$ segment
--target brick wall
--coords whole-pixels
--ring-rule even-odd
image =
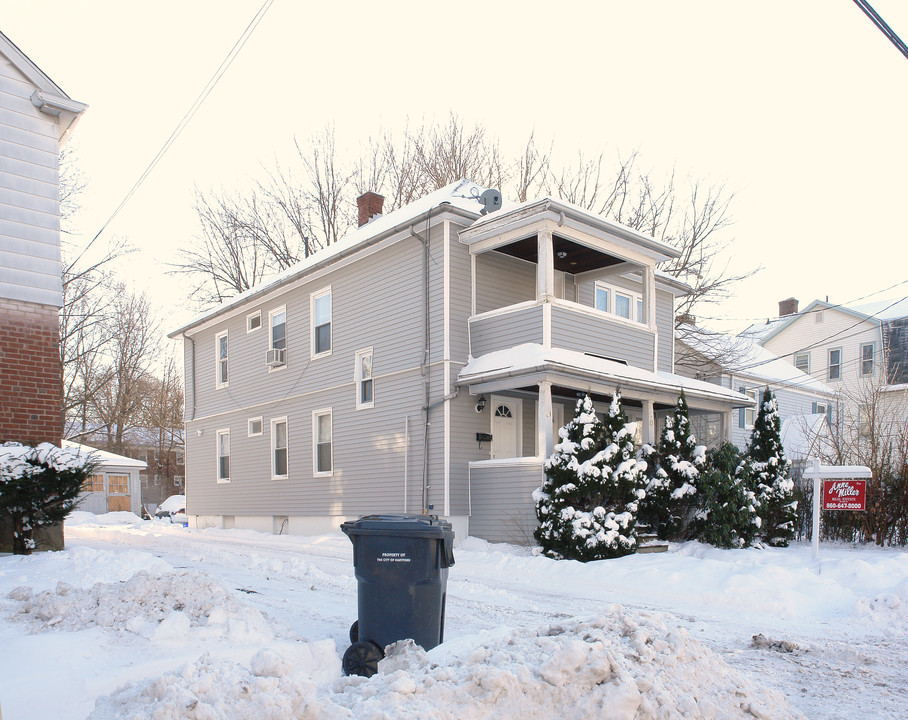
[[[58,310],[54,307],[5,299],[0,299],[0,442],[12,440],[27,443],[51,442],[59,445],[62,433],[62,416],[61,407],[62,377],[59,353],[59,335]]]

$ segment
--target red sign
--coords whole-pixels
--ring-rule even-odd
[[[866,480],[856,479],[849,480],[826,480],[824,484],[823,503],[823,510],[843,510],[866,511]]]

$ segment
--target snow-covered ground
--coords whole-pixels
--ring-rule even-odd
[[[822,547],[820,561],[812,560],[809,546],[725,552],[695,543],[672,546],[669,552],[592,563],[556,562],[514,546],[490,546],[471,537],[458,546],[449,578],[444,644],[427,653],[407,642],[393,646],[375,678],[343,678],[340,660],[357,607],[351,543],[340,533],[317,537],[274,536],[239,530],[193,530],[161,521],[141,521],[129,513],[76,514],[66,522],[66,551],[0,558],[0,706],[4,720],[56,719],[311,719],[448,718],[460,720],[572,717],[581,718],[907,718],[908,709],[908,552],[891,549]]]

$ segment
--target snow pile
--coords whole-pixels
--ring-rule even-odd
[[[727,719],[752,718],[798,718],[780,693],[758,688],[684,631],[668,629],[657,617],[645,614],[634,617],[617,607],[610,614],[591,621],[572,621],[535,631],[504,630],[461,638],[427,653],[408,640],[392,645],[374,678],[349,677],[337,680],[332,690],[317,698],[315,673],[322,662],[321,678],[325,678],[325,642],[309,645],[311,662],[289,662],[275,651],[260,651],[248,665],[214,660],[207,656],[173,673],[128,686],[99,701],[88,720],[110,720],[122,718],[178,717],[196,720],[244,720],[248,718],[304,718],[308,720],[362,720],[413,717],[467,720],[522,720],[528,717],[558,717],[567,707],[577,717],[608,717],[613,720],[679,717]]]
[[[908,580],[905,580],[886,592],[882,592],[872,598],[859,598],[855,605],[855,615],[866,624],[888,628],[886,633],[898,637],[904,635],[908,626]]]
[[[340,663],[333,640],[328,640],[299,646],[283,654],[271,649],[260,650],[252,657],[249,668],[234,662],[214,659],[210,654],[185,665],[178,671],[128,685],[109,696],[99,698],[87,720],[140,720],[174,718],[189,720],[274,720],[314,720],[320,716],[316,687],[335,678],[340,674]]]
[[[512,630],[467,637],[425,653],[408,642],[394,645],[373,679],[347,678],[337,682],[334,695],[325,699],[351,712],[345,715],[326,705],[325,719],[403,717],[515,720],[531,717],[560,717],[568,707],[575,717],[608,717],[612,720],[681,717],[786,719],[798,717],[780,693],[758,688],[683,630],[669,628],[656,616],[646,614],[632,615],[615,606],[609,614],[590,621],[573,620],[538,631]]]
[[[31,587],[21,586],[10,591],[8,598],[18,603],[13,618],[30,624],[33,632],[39,632],[49,627],[66,631],[77,631],[96,626],[134,633],[158,642],[187,640],[192,629],[198,628],[198,634],[206,638],[221,637],[237,640],[259,642],[270,640],[274,635],[259,611],[241,605],[222,587],[199,571],[179,571],[156,575],[141,570],[124,582],[98,584],[82,590],[60,580],[54,590],[33,591]]]

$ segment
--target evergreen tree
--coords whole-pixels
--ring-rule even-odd
[[[759,502],[762,523],[761,532],[763,541],[772,546],[787,547],[794,534],[797,504],[793,496],[794,484],[789,475],[790,465],[785,458],[780,436],[781,426],[776,399],[767,387],[764,391],[753,429],[746,460],[747,471]]]
[[[633,437],[616,393],[605,422],[600,421],[588,396],[578,401],[573,419],[559,431],[560,441],[545,464],[546,476],[543,486],[534,491],[537,517],[540,523],[534,534],[546,554],[552,557],[585,561],[622,556],[636,551],[636,523],[637,503],[644,494],[644,466],[635,459]]]
[[[9,441],[0,447],[0,513],[8,517],[12,525],[14,554],[30,554],[35,546],[33,535],[34,530],[60,522],[69,514],[76,505],[84,482],[96,464],[76,450],[62,449],[47,443],[32,447]]]
[[[642,504],[641,517],[662,540],[679,540],[685,538],[685,532],[697,490],[698,481],[705,457],[705,447],[697,445],[696,438],[691,434],[688,405],[683,390],[671,415],[666,417],[657,452],[644,452],[644,457],[651,465],[654,459],[656,467],[650,471],[645,500]]]
[[[749,485],[746,465],[738,448],[731,443],[725,442],[717,448],[709,449],[698,483],[698,508],[690,529],[692,537],[720,548],[743,548],[752,545],[761,523],[757,508],[759,503]]]

